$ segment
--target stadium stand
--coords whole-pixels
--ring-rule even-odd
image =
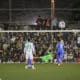
[[[0,33],[0,62],[24,62],[25,60],[23,51],[24,45],[24,44],[27,38],[30,38],[33,43],[35,44],[36,52],[36,56],[39,57],[47,54],[47,51],[50,47],[51,45],[51,48],[53,55],[56,53],[56,44],[59,38],[62,38],[64,40],[65,44],[65,54],[67,54],[67,61],[72,61],[70,62],[74,61],[78,61],[79,63],[80,59],[80,43],[77,43],[77,39],[80,35],[80,33],[64,32],[7,32],[3,33]]]

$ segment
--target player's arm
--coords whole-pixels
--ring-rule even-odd
[[[36,52],[34,44],[33,47],[33,55],[36,56]]]
[[[24,52],[25,58],[26,60],[26,53],[25,46],[23,52]]]
[[[56,46],[56,52],[58,48],[58,42]]]
[[[26,47],[24,45],[24,54],[26,54]]]
[[[36,56],[36,52],[34,48],[33,51],[33,55]]]

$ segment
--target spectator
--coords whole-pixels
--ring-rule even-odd
[[[59,28],[61,29],[65,29],[66,25],[64,20],[60,20],[62,21],[59,21]]]
[[[37,29],[40,30],[42,29],[43,24],[43,20],[41,16],[38,16],[37,20],[36,21],[37,25]]]

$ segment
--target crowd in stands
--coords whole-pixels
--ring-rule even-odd
[[[64,20],[62,19],[60,19],[60,20],[55,17],[54,18],[52,21],[50,17],[43,18],[45,17],[39,16],[34,20],[33,21],[31,24],[21,24],[13,23],[15,24],[4,23],[0,23],[0,30],[25,30],[23,29],[28,30],[53,30],[66,29],[66,24]]]
[[[73,22],[64,18],[60,17],[53,16],[55,17],[52,19],[50,18],[52,17],[46,16],[47,17],[43,16],[39,15],[40,16],[36,16],[38,17],[36,18],[29,23],[30,24],[24,24],[26,23],[22,24],[19,24],[22,22],[16,23],[18,22],[11,24],[13,23],[0,23],[0,30],[25,30],[23,29],[28,30],[62,30],[60,29],[65,30],[78,29],[80,29],[79,27],[80,23],[79,21],[73,21]]]
[[[76,58],[80,58],[80,43],[79,43],[80,41],[77,40],[80,40],[76,38],[80,37],[80,33],[64,32],[65,33],[59,32],[6,32],[4,33],[0,33],[0,62],[24,62],[25,60],[25,55],[23,51],[25,42],[27,39],[28,38],[30,38],[33,43],[34,43],[36,51],[36,56],[42,56],[47,54],[47,50],[51,47],[52,53],[53,55],[56,54],[56,44],[59,38],[63,39],[65,44],[65,55],[64,57],[67,62],[67,58],[71,58],[72,61],[76,61]]]
[[[59,20],[55,17],[53,18],[55,19],[50,20],[52,19],[48,17],[44,19],[43,17],[39,16],[38,17],[36,21],[37,27],[36,25],[36,30],[55,30],[59,29],[57,30],[61,29],[65,29],[66,28],[66,24],[64,20],[63,19]]]

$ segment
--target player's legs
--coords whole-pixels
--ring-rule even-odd
[[[60,55],[58,53],[57,58],[57,64],[60,65]]]
[[[25,67],[26,69],[29,68],[35,69],[34,65],[33,56],[32,54],[27,54],[26,57],[26,66]]]
[[[28,55],[26,55],[26,64],[25,68],[26,70],[29,66],[28,65]]]
[[[58,55],[57,59],[58,65],[59,67],[63,62],[63,54],[59,54],[61,55]]]
[[[57,55],[57,65],[60,66],[62,62],[61,57],[60,51]]]
[[[32,67],[32,64],[30,58],[30,54],[29,56],[28,52],[26,52],[26,66],[25,67],[26,69]]]
[[[34,64],[33,55],[30,55],[31,65],[32,65],[32,69],[35,69]]]
[[[58,67],[59,66],[61,65],[63,61],[64,51],[62,50],[60,51],[58,51],[57,60]]]

